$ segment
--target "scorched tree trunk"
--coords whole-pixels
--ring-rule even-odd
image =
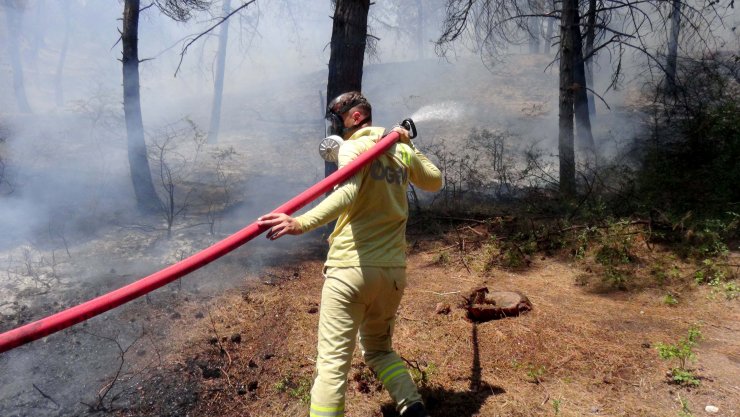
[[[21,5],[5,1],[3,5],[5,9],[8,35],[8,49],[10,62],[12,70],[13,84],[14,92],[19,111],[26,113],[31,113],[31,109],[26,94],[24,83],[23,67],[19,50],[21,28],[22,10],[20,9]]]
[[[676,89],[677,54],[681,20],[681,0],[673,0],[672,3],[671,28],[670,37],[668,41],[668,45],[666,69],[666,85],[668,92],[673,93]]]
[[[573,56],[573,75],[574,81],[572,90],[574,95],[574,109],[577,129],[576,131],[579,148],[591,150],[594,148],[594,140],[592,134],[589,112],[589,105],[585,65],[583,57],[583,45],[580,27],[580,18],[577,6],[573,12],[574,25],[571,26],[572,34]]]
[[[573,88],[574,80],[573,69],[574,57],[573,32],[572,27],[576,23],[575,18],[578,5],[577,0],[562,0],[562,6],[560,27],[559,104],[559,189],[562,196],[566,198],[574,196],[576,188],[575,183],[574,125],[574,99]]]
[[[214,144],[217,143],[220,126],[221,110],[223,94],[225,67],[226,53],[228,37],[229,23],[229,18],[221,23],[217,56],[217,61],[214,85],[214,93],[208,138],[208,143]],[[228,16],[231,11],[231,0],[224,0],[222,7],[222,16]]]
[[[596,0],[589,0],[589,6],[587,14],[587,19],[586,42],[584,53],[586,68],[586,84],[593,90],[594,81],[593,68],[594,56],[593,51],[594,51],[596,27],[596,9],[597,7]],[[588,92],[588,98],[589,114],[593,116],[596,114],[594,96],[592,92]]]
[[[364,58],[367,35],[367,19],[371,0],[336,0],[331,42],[326,100],[330,101],[342,93],[355,90],[361,91]],[[325,162],[325,172],[327,176],[338,168],[335,163]]]
[[[139,210],[146,212],[153,212],[161,208],[160,201],[154,188],[147,156],[140,101],[138,41],[139,0],[125,0],[123,17],[122,44],[122,57],[124,104],[124,110],[127,132],[128,154],[132,182]]]
[[[70,33],[70,24],[71,20],[70,15],[70,3],[66,1],[60,3],[64,14],[64,35],[63,42],[56,70],[55,79],[55,100],[58,107],[62,106],[64,102],[63,77],[63,72],[69,45]]]

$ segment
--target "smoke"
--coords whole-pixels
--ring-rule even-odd
[[[0,209],[0,332],[67,308],[124,285],[187,257],[256,220],[319,178],[324,169],[312,141],[323,135],[323,120],[317,116],[317,92],[324,89],[327,54],[322,47],[332,30],[325,7],[306,7],[304,25],[320,17],[325,30],[302,33],[307,28],[295,27],[303,43],[299,52],[293,43],[297,35],[277,25],[276,11],[264,11],[255,37],[246,18],[231,24],[220,144],[203,148],[198,162],[177,185],[178,209],[183,209],[171,238],[167,240],[162,217],[137,215],[130,181],[122,107],[120,52],[116,30],[122,10],[99,2],[72,3],[70,44],[64,66],[62,106],[55,105],[55,75],[66,27],[52,15],[60,12],[57,2],[26,2],[18,35],[27,96],[34,114],[20,113],[13,94],[13,79],[5,48],[0,53],[0,90],[9,94],[0,95],[0,156],[4,164],[4,180],[11,181],[13,187],[1,187]],[[298,242],[286,240],[275,244],[260,238],[232,255],[144,298],[42,340],[0,355],[0,415],[75,416],[87,413],[82,401],[92,404],[119,364],[118,342],[123,348],[137,341],[126,357],[125,374],[135,374],[167,347],[163,331],[139,315],[165,311],[174,316],[186,299],[211,295],[236,286],[248,276],[258,276],[263,268]],[[208,15],[187,25],[170,22],[150,7],[140,18],[139,47],[142,108],[147,144],[156,143],[165,127],[189,117],[201,130],[208,125],[216,44],[207,37],[189,49],[178,77],[173,77],[183,38],[211,25]],[[209,204],[216,206],[213,235],[207,224]],[[234,150],[232,160],[217,167],[218,155]],[[0,44],[7,45],[11,37],[0,27]],[[171,156],[186,152],[190,162],[192,151],[182,148],[173,150]],[[0,21],[5,21],[5,8],[0,6]],[[229,204],[218,200],[228,191]]]
[[[438,103],[421,107],[421,108],[412,114],[411,118],[416,122],[425,122],[435,120],[442,120],[453,123],[459,121],[463,115],[463,104],[458,102],[450,101]]]
[[[123,117],[119,33],[122,3],[70,0],[70,28],[65,26],[60,2],[25,1],[17,34],[0,27],[0,46],[18,37],[27,96],[34,114],[23,114],[14,99],[12,69],[5,49],[0,53],[0,97],[0,133],[0,154],[10,186],[0,188],[0,329],[6,330],[115,289],[190,255],[245,226],[322,178],[325,166],[316,149],[324,133],[323,117],[331,27],[330,3],[320,0],[252,6],[230,25],[219,144],[202,146],[196,163],[186,164],[175,189],[182,211],[168,240],[162,217],[137,214],[129,172]],[[434,0],[425,11],[428,20],[420,39],[409,37],[407,14],[396,15],[392,2],[380,2],[372,7],[373,36],[379,37],[377,56],[366,61],[362,90],[373,104],[375,124],[389,127],[410,116],[418,126],[422,146],[460,141],[474,128],[514,132],[521,148],[536,142],[550,154],[557,153],[557,73],[546,69],[554,57],[525,55],[517,46],[493,72],[461,47],[453,61],[439,60],[432,52],[444,9],[442,1]],[[238,286],[242,280],[308,245],[294,237],[268,243],[262,236],[227,257],[151,295],[148,302],[143,299],[61,333],[0,356],[0,415],[62,416],[83,414],[82,401],[91,401],[117,365],[118,349],[109,336],[125,347],[141,335],[148,322],[137,313],[161,310],[174,315],[185,301]],[[212,25],[212,16],[203,15],[186,24],[172,22],[152,7],[143,12],[140,22],[139,45],[142,111],[147,144],[158,143],[165,127],[188,119],[201,129],[208,127],[217,41],[210,35],[190,47],[175,78],[183,41]],[[600,105],[594,133],[616,153],[620,143],[640,132],[634,116],[618,104],[634,96],[640,86],[632,83],[605,97],[615,109],[611,112]],[[70,36],[61,85],[57,84],[56,70],[65,37]],[[149,359],[155,349],[143,338],[136,346],[142,360]],[[606,91],[609,65],[602,66],[604,72],[597,75],[596,91]],[[193,162],[195,152],[182,147],[171,154]],[[55,93],[60,86],[63,95],[62,106],[56,106]],[[405,13],[416,2],[399,2]],[[162,332],[146,327],[154,339]],[[41,392],[55,399],[59,406],[45,398]]]

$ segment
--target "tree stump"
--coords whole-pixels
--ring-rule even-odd
[[[508,291],[497,291],[489,292],[488,287],[481,287],[473,290],[463,297],[465,301],[463,307],[467,312],[466,317],[470,320],[477,323],[500,319],[508,317],[515,317],[532,309],[532,304],[526,296],[518,292]]]

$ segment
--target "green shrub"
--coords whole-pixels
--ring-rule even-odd
[[[681,399],[680,393],[677,398],[681,407],[681,409],[679,412],[679,417],[694,417],[689,408],[689,406],[688,401],[682,398]]]
[[[609,284],[612,288],[621,289],[626,289],[628,283],[633,277],[632,270],[623,267],[630,264],[637,258],[633,254],[633,238],[634,234],[629,230],[629,224],[623,220],[618,222],[610,222],[607,228],[600,232],[597,244],[598,248],[594,256],[595,261],[604,267],[603,276],[604,281]]]
[[[729,300],[733,300],[739,297],[740,295],[740,287],[734,282],[728,282],[723,285],[723,291],[726,299]]]
[[[310,398],[311,381],[306,378],[300,378],[296,381],[289,377],[285,376],[275,383],[274,388],[277,391],[286,393],[290,396],[299,400],[303,403],[309,404]]]
[[[674,306],[678,304],[678,300],[671,294],[666,294],[663,298],[663,303],[669,306]]]
[[[702,266],[694,274],[694,279],[697,284],[709,284],[713,286],[717,286],[722,282],[726,281],[728,275],[728,271],[726,267],[712,259],[706,259],[701,262]]]
[[[444,266],[449,265],[451,260],[449,252],[445,251],[441,251],[438,255],[435,261],[436,265]]]
[[[698,326],[694,325],[689,329],[686,337],[674,344],[656,343],[656,349],[661,359],[676,362],[677,366],[670,368],[670,378],[672,382],[681,385],[699,386],[700,381],[687,366],[688,362],[695,360],[696,355],[693,349],[701,338],[701,333]]]
[[[546,372],[546,368],[542,365],[538,366],[533,365],[529,365],[526,373],[528,378],[531,382],[540,383],[542,379]]]
[[[663,285],[680,278],[681,274],[677,266],[671,262],[662,258],[657,258],[650,266],[650,273],[659,285]]]
[[[655,115],[651,138],[645,142],[643,163],[637,178],[639,195],[647,209],[659,208],[665,212],[682,213],[692,210],[700,217],[721,213],[740,202],[740,166],[737,162],[740,158],[740,95],[737,88],[737,82],[727,73],[738,69],[740,62],[736,58],[717,56],[685,65],[684,84],[678,99],[667,95]]]
[[[629,264],[636,258],[632,255],[633,246],[633,236],[635,235],[628,230],[628,224],[625,222],[611,222],[601,236],[599,243],[600,246],[595,255],[595,260],[599,263],[605,266],[613,266]]]
[[[415,361],[407,361],[409,371],[413,381],[419,386],[423,387],[427,386],[433,374],[437,372],[437,367],[435,363],[431,362],[425,366]]]
[[[553,399],[552,402],[553,409],[554,413],[556,416],[560,415],[561,401],[560,399]]]

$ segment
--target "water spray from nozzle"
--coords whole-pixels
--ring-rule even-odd
[[[460,103],[452,101],[447,101],[424,106],[417,110],[411,117],[418,122],[423,122],[431,120],[444,120],[449,121],[456,120],[462,117],[463,113],[463,107]]]

